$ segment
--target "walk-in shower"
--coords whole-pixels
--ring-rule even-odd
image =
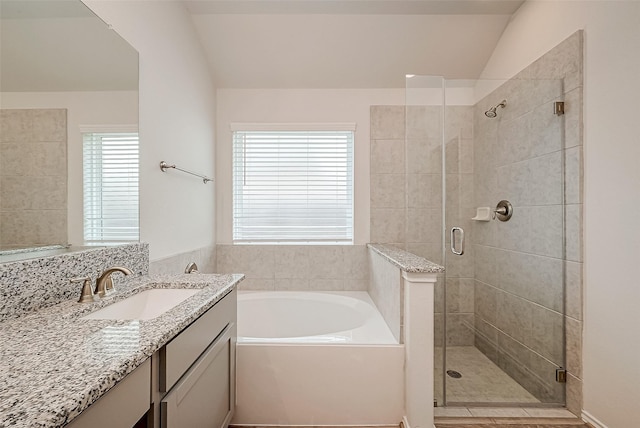
[[[462,82],[427,76],[415,76],[407,79],[406,134],[406,176],[407,182],[406,247],[410,251],[446,266],[446,272],[438,281],[435,292],[435,397],[437,406],[466,405],[496,405],[561,406],[565,404],[565,384],[561,382],[565,372],[565,167],[564,116],[555,114],[554,103],[564,101],[563,81],[558,79],[516,79],[500,82]],[[436,231],[437,240],[429,239],[423,230]],[[477,100],[479,91],[486,94]]]

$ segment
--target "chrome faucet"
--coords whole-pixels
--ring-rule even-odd
[[[95,294],[101,297],[104,297],[114,292],[115,290],[111,276],[115,272],[120,272],[126,275],[131,275],[132,273],[129,269],[122,267],[116,266],[111,268],[107,269],[97,278],[96,283]]]

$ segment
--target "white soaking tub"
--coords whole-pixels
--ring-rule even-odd
[[[375,306],[366,292],[239,292],[238,299],[237,393],[237,405],[233,423],[245,425],[398,425],[404,413],[404,347],[398,344]]]

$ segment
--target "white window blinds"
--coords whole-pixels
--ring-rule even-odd
[[[96,242],[138,241],[139,237],[139,149],[137,132],[84,132],[83,137],[84,226],[84,238],[87,243]]]
[[[233,242],[353,242],[353,150],[355,125],[336,124],[341,126],[308,126],[313,130],[283,130],[279,129],[257,130],[233,130]],[[343,128],[329,130],[317,128]]]

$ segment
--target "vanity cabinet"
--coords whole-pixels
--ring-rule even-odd
[[[237,291],[233,290],[202,315],[71,422],[64,428],[223,428],[229,426],[235,407],[235,353],[237,334]]]
[[[221,428],[229,425],[235,406],[235,352],[237,332],[236,322],[237,312],[237,292],[233,290],[155,354],[153,360],[157,367],[157,381],[153,387],[154,411],[153,428]]]
[[[147,359],[144,363],[137,368],[103,396],[84,411],[70,423],[64,427],[68,428],[131,428],[147,413],[150,407],[151,395],[151,359]]]

